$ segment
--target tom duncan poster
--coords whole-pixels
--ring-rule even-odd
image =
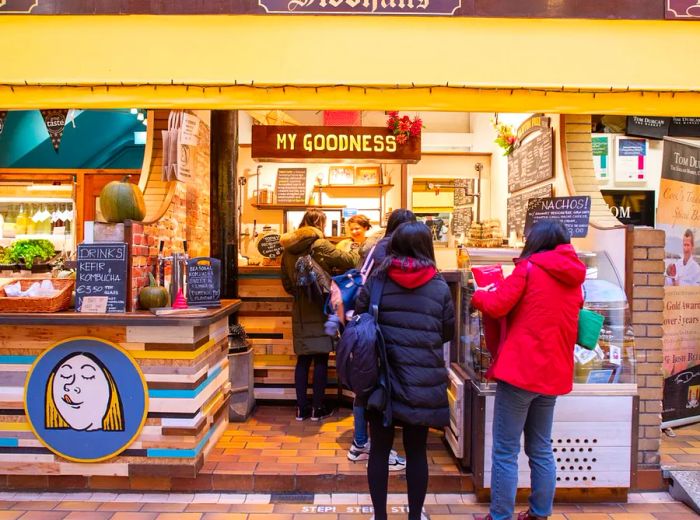
[[[700,180],[700,145],[673,139],[665,138],[657,217],[657,227],[666,231],[664,308],[663,313],[663,369],[664,373],[663,426],[675,426],[700,421]]]

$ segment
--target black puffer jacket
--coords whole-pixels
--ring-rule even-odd
[[[281,270],[283,287],[290,294],[294,295],[295,283],[295,265],[298,258],[303,255],[310,253],[315,261],[327,272],[338,270],[342,272],[354,267],[358,259],[358,255],[354,252],[350,253],[338,250],[334,245],[324,238],[322,231],[313,227],[302,227],[295,231],[283,234],[280,241],[283,248],[282,263]],[[308,300],[295,298],[293,303],[292,316],[293,338],[294,350],[297,355],[303,355],[329,353],[332,349],[331,339],[324,331],[324,324],[326,317],[320,304]]]
[[[445,281],[433,268],[410,269],[400,268],[395,261],[385,273],[377,273],[377,276],[385,276],[385,283],[379,307],[379,322],[386,344],[389,366],[393,419],[409,424],[442,427],[449,425],[449,412],[447,394],[448,379],[443,354],[443,343],[452,340],[454,333],[454,308],[450,291]],[[366,312],[369,306],[369,295],[373,284],[378,282],[376,277],[371,277],[365,287],[361,290],[356,303],[356,312]]]

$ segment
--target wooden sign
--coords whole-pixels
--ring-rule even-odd
[[[279,168],[276,180],[276,199],[278,204],[304,204],[306,200],[306,178],[307,172],[306,168]]]
[[[420,159],[420,137],[411,137],[406,144],[398,144],[394,135],[387,127],[332,127],[253,125],[252,130],[252,158],[259,161],[281,162],[300,161],[322,162],[335,161],[342,159],[357,161],[373,160],[388,163],[417,163]]]
[[[536,222],[547,219],[557,219],[562,221],[570,233],[572,237],[586,237],[590,218],[591,200],[590,196],[571,196],[569,197],[559,197],[537,198],[529,199],[527,203],[527,212],[524,231],[526,237],[531,228]]]
[[[280,235],[275,232],[262,236],[257,245],[258,252],[264,257],[273,259],[281,256],[283,249],[280,243]]]
[[[106,313],[121,313],[126,311],[128,272],[127,243],[95,243],[93,244],[79,244],[77,250],[76,308],[80,313],[84,296],[107,296]]]
[[[189,305],[203,307],[217,307],[221,305],[220,301],[221,291],[221,262],[217,259],[206,257],[199,257],[188,260],[187,265],[187,300]]]
[[[508,174],[509,192],[515,192],[554,177],[553,133],[551,127],[543,130],[535,137],[516,148],[508,157]]]
[[[512,194],[508,199],[507,206],[507,228],[508,234],[515,232],[518,237],[523,237],[526,216],[527,204],[528,200],[537,198],[550,197],[553,195],[553,184],[547,184],[536,188],[516,194]]]

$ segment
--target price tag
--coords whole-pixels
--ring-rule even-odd
[[[107,296],[85,296],[82,300],[82,305],[79,312],[86,313],[106,313],[107,310],[108,298]]]

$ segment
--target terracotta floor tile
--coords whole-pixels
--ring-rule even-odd
[[[0,520],[15,520],[25,513],[22,511],[0,511]]]
[[[66,517],[65,515],[64,520],[109,520],[112,516],[112,512],[100,512],[84,510],[82,511],[76,511],[70,512]]]
[[[569,520],[610,520],[610,515],[603,513],[565,513],[566,518]]]
[[[52,511],[30,511],[19,517],[20,520],[62,520],[69,513],[65,511],[60,511],[56,512]]]
[[[110,520],[155,520],[159,513],[151,512],[117,512],[113,514]]]
[[[584,504],[580,506],[581,512],[586,513],[606,513],[610,514],[615,513],[622,513],[623,511],[621,504],[614,504],[604,503],[602,504]]]
[[[15,510],[36,511],[49,511],[55,508],[58,504],[58,502],[36,501],[20,501],[15,503],[11,508]]]
[[[143,503],[127,502],[107,502],[101,504],[97,509],[97,511],[103,511],[126,512],[137,512],[143,507]]]
[[[160,513],[156,518],[156,520],[201,520],[202,513]]]
[[[622,508],[627,512],[634,513],[649,513],[666,512],[670,511],[667,504],[661,503],[636,503],[632,504],[628,503],[629,504],[622,504]]]
[[[76,511],[94,511],[100,506],[101,502],[83,501],[65,501],[58,504],[53,510]]]
[[[656,520],[652,514],[648,513],[615,513],[611,515],[614,520]]]
[[[202,518],[202,520],[246,520],[248,515],[245,513],[206,513]]]

